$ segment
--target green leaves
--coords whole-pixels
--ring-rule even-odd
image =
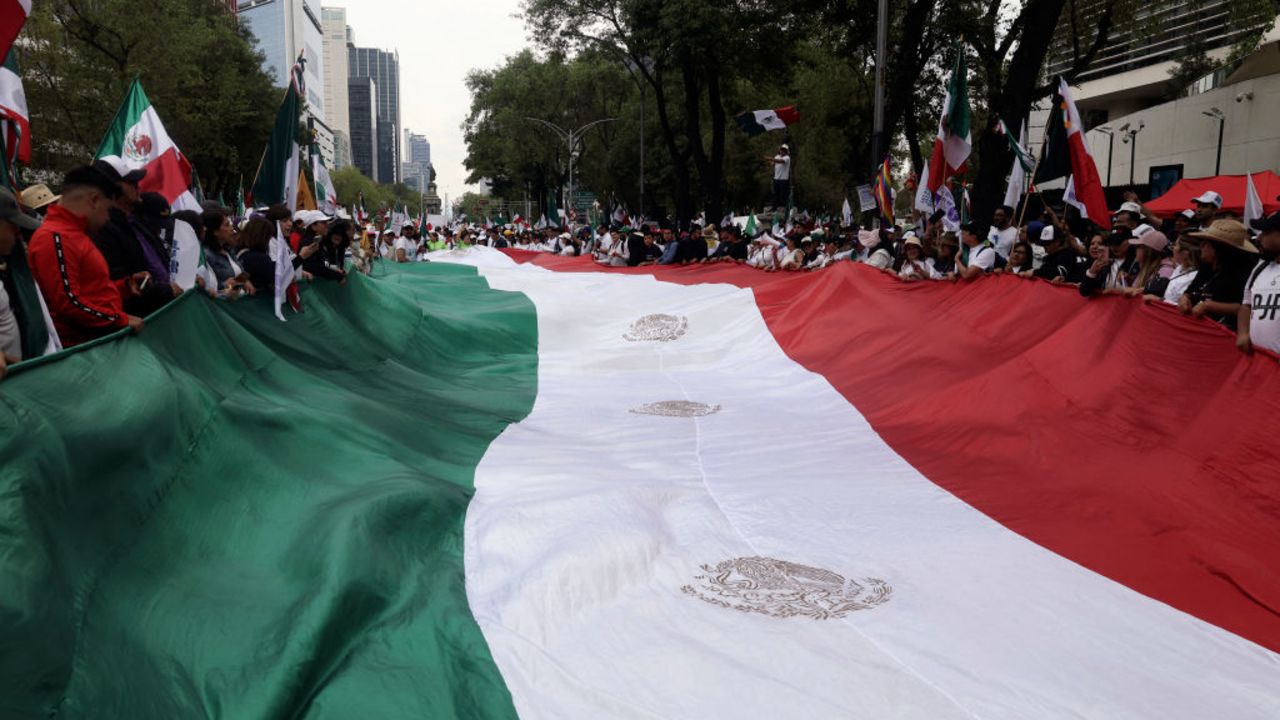
[[[283,92],[262,70],[248,30],[236,25],[225,4],[208,0],[172,0],[161,3],[141,3],[131,0],[49,0],[36,3],[23,36],[29,41],[23,48],[24,83],[32,113],[33,165],[56,174],[90,159],[131,81],[138,75],[173,139],[192,162],[213,194],[234,188],[241,174],[252,178]]]

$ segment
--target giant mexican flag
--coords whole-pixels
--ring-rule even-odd
[[[280,325],[266,299],[220,303],[189,293],[138,334],[17,368],[4,383],[0,419],[0,712],[7,717],[431,718],[1274,718],[1280,715],[1280,454],[1269,427],[1280,385],[1275,358],[1238,355],[1223,332],[1120,297],[1083,300],[1073,290],[997,276],[966,285],[905,283],[853,263],[806,275],[768,274],[721,265],[601,272],[588,260],[475,250],[309,289],[308,312]]]

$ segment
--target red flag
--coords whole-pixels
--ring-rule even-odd
[[[1111,229],[1110,216],[1102,183],[1095,163],[1089,152],[1085,139],[1083,125],[1065,80],[1060,79],[1059,93],[1062,99],[1064,111],[1061,115],[1067,135],[1072,175],[1069,184],[1074,200],[1068,196],[1067,201],[1082,211],[1082,215],[1104,229]]]

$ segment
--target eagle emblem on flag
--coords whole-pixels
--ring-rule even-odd
[[[126,139],[124,146],[125,158],[133,160],[147,160],[151,157],[154,147],[154,142],[150,136],[138,130],[134,130]]]
[[[867,578],[857,581],[828,570],[766,557],[753,556],[727,560],[714,565],[702,565],[703,574],[695,577],[695,583],[681,588],[684,593],[721,607],[782,618],[801,616],[818,620],[837,619],[856,611],[870,609],[887,602],[892,594],[892,587],[881,579]]]
[[[633,322],[629,331],[623,335],[624,339],[630,342],[654,341],[661,342],[668,342],[676,340],[686,333],[689,321],[685,317],[666,314],[650,314],[642,317]]]

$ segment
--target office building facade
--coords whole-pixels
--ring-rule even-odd
[[[400,74],[398,53],[371,48],[349,47],[348,72],[350,77],[366,77],[373,80],[377,93],[377,113],[379,129],[376,134],[379,149],[377,182],[392,183],[401,182],[402,132],[400,101]],[[385,132],[380,126],[386,126]]]
[[[322,7],[321,15],[323,32],[324,78],[324,101],[326,112],[326,121],[334,137],[334,168],[350,163],[350,140],[348,86],[348,47],[347,43],[348,31],[345,8],[331,7]]]
[[[379,169],[377,98],[377,86],[373,79],[368,77],[348,77],[349,124],[351,147],[351,163],[366,176],[376,180],[379,176]]]
[[[289,84],[291,70],[300,54],[305,58],[304,77],[307,114],[328,125],[325,101],[323,39],[320,0],[239,0],[237,7],[237,19],[253,34],[264,57],[263,68],[279,87],[285,87]],[[329,159],[334,155],[332,134],[327,132],[325,140],[328,146],[322,150]]]

